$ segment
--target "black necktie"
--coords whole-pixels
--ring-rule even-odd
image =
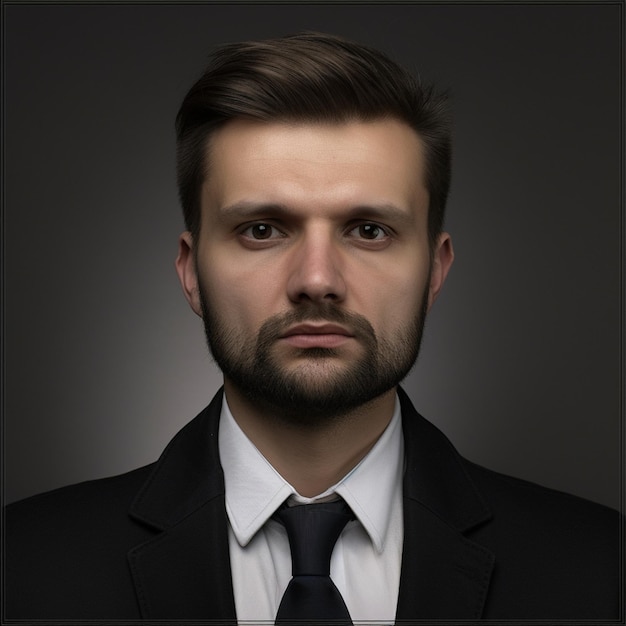
[[[334,546],[344,527],[354,516],[347,504],[342,499],[334,502],[294,506],[290,507],[284,506],[274,515],[285,527],[288,535],[292,559],[292,578],[282,598],[276,617],[276,624],[284,625],[297,620],[324,620],[326,625],[332,624],[351,625],[352,621],[344,601],[337,588],[330,578],[330,560]]]

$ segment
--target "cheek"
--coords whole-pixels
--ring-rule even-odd
[[[414,258],[408,263],[396,263],[391,267],[381,268],[355,277],[352,290],[354,310],[365,315],[378,333],[385,336],[390,336],[399,329],[412,325],[416,318],[421,315],[423,299],[429,283],[429,259]],[[363,275],[368,276],[364,281]]]
[[[200,278],[206,297],[210,301],[214,311],[219,315],[225,324],[231,327],[247,331],[256,331],[268,317],[278,312],[276,307],[280,301],[277,291],[276,281],[271,279],[271,275],[254,269],[246,269],[235,263],[220,263],[215,261],[200,272]]]
[[[379,336],[384,338],[393,339],[397,337],[399,333],[404,334],[415,326],[417,320],[421,318],[423,309],[422,305],[424,292],[423,283],[418,284],[404,285],[403,291],[397,291],[387,299],[387,303],[382,312],[378,328]]]

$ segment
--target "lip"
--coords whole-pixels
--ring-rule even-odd
[[[300,324],[290,328],[285,333],[281,335],[281,338],[286,338],[294,336],[311,335],[337,335],[347,337],[354,337],[353,333],[341,326],[329,323],[317,324],[306,323],[304,324]]]
[[[312,348],[337,348],[353,338],[353,333],[341,326],[329,323],[317,324],[306,323],[294,326],[287,330],[281,337],[283,341],[295,348],[303,349]]]

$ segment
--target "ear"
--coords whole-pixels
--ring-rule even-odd
[[[188,231],[184,231],[180,236],[179,241],[178,254],[175,263],[176,270],[185,296],[192,309],[198,316],[202,317],[202,309],[200,301],[199,286],[195,260],[193,235]]]
[[[428,310],[432,307],[444,283],[454,259],[454,252],[450,235],[444,232],[439,235],[433,254],[428,301]]]

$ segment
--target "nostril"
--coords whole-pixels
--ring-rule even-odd
[[[319,299],[313,296],[310,292],[300,292],[297,297],[297,301],[307,301],[311,302]],[[335,302],[339,300],[339,296],[336,293],[330,292],[320,297],[320,299]]]
[[[345,296],[346,288],[344,281],[340,260],[329,253],[318,252],[316,254],[310,253],[292,259],[293,264],[290,269],[287,284],[287,293],[292,302],[330,302],[335,303],[342,300]]]

